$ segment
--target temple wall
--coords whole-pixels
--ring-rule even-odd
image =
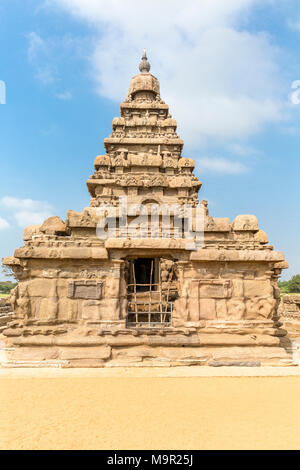
[[[122,262],[84,262],[51,262],[47,264],[38,260],[31,260],[27,269],[27,279],[20,283],[13,297],[15,318],[40,321],[62,321],[66,322],[89,321],[118,321],[126,316],[126,304],[125,300],[126,288],[121,268]]]
[[[180,295],[176,303],[175,310],[173,316],[175,326],[200,326],[202,321],[253,320],[271,320],[275,313],[280,299],[280,292],[277,286],[277,282],[272,277],[265,263],[213,263],[193,262],[180,265],[179,284]]]
[[[278,301],[278,289],[266,263],[194,262],[182,261],[178,263],[179,271],[178,279],[179,297],[175,304],[171,328],[148,331],[137,328],[126,328],[125,319],[127,313],[124,262],[119,260],[98,263],[77,261],[58,263],[55,270],[53,261],[41,269],[39,260],[30,260],[29,274],[36,276],[21,282],[12,300],[15,304],[14,321],[5,332],[8,347],[7,360],[9,366],[21,364],[68,367],[110,367],[123,365],[166,366],[191,365],[285,365],[291,363],[290,354],[281,345],[282,337],[286,334],[274,325],[274,315]]]
[[[38,260],[31,260],[27,269],[28,279],[21,282],[12,300],[15,304],[15,318],[48,321],[60,320],[69,322],[80,321],[124,321],[127,314],[127,289],[124,273],[124,261],[119,260],[98,262],[73,262],[52,261],[47,264]],[[178,291],[179,297],[176,301],[172,319],[172,327],[193,327],[201,326],[203,321],[271,320],[275,314],[280,300],[280,292],[267,263],[193,262],[180,261],[178,265]]]
[[[283,327],[288,331],[288,335],[291,340],[297,344],[297,348],[300,352],[300,294],[288,294],[283,296],[279,307],[279,311],[280,319],[283,323]]]

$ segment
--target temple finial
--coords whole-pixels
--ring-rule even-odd
[[[139,69],[141,73],[145,72],[149,72],[151,67],[150,64],[147,59],[146,51],[144,48],[143,52],[142,59],[139,65]]]

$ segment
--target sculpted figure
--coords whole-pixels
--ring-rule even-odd
[[[13,311],[15,310],[17,304],[16,303],[18,292],[18,286],[17,286],[13,289],[12,290],[10,296],[10,300],[9,298]]]
[[[28,293],[28,289],[26,285],[24,286],[20,285],[19,290],[19,296],[16,301],[17,307],[18,316],[22,318],[27,319],[31,317],[31,306],[30,299]]]
[[[48,300],[48,309],[47,307],[49,318],[54,319],[56,319],[58,316],[58,309],[59,305],[58,304],[57,285],[56,280],[53,285],[49,294],[50,294]]]

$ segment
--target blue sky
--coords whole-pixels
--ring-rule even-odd
[[[130,0],[126,2],[119,0],[0,0],[0,78],[6,85],[6,104],[0,105],[0,145],[1,167],[0,208],[0,258],[11,254],[21,245],[24,226],[39,222],[51,215],[60,215],[64,220],[67,209],[81,210],[89,204],[89,196],[85,183],[92,171],[95,156],[104,152],[103,139],[110,134],[112,117],[119,115],[119,104],[125,97],[131,76],[136,74],[142,49],[146,47],[152,67],[151,72],[160,79],[162,97],[170,106],[171,113],[178,121],[178,132],[185,141],[184,156],[195,158],[197,175],[204,184],[198,197],[209,200],[210,215],[234,219],[237,214],[254,214],[258,217],[260,226],[268,234],[270,243],[285,254],[291,268],[284,273],[284,279],[300,272],[300,200],[299,195],[300,158],[300,95],[296,81],[300,79],[300,1],[246,0],[163,0]]]

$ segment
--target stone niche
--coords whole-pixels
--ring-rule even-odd
[[[190,285],[190,292],[188,301],[189,319],[190,321],[209,320],[213,320],[217,318],[217,308],[219,304],[217,301],[230,298],[232,282],[230,280],[216,279],[192,279]]]
[[[69,282],[68,287],[68,297],[74,299],[96,300],[100,300],[102,298],[103,288],[103,282],[94,280],[80,280],[74,281]]]
[[[193,290],[195,289],[197,293],[197,297],[202,298],[226,298],[230,297],[231,293],[230,288],[232,284],[231,280],[215,279],[193,279],[192,282]]]

